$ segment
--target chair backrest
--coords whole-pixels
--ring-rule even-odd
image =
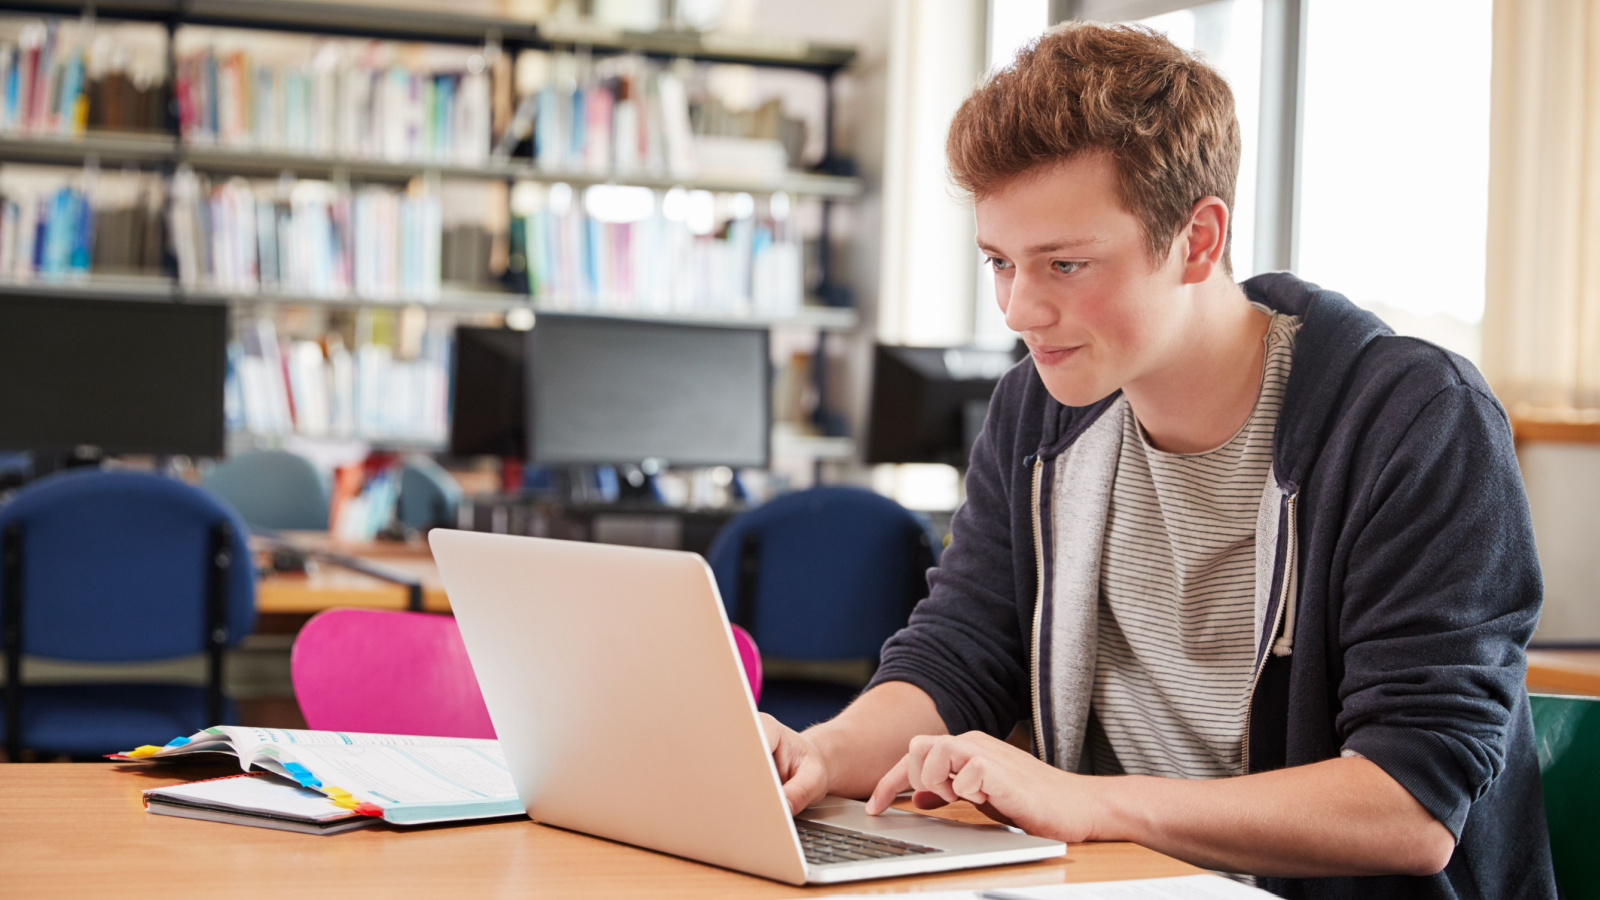
[[[251,526],[264,529],[327,530],[330,501],[329,489],[314,465],[304,457],[282,450],[244,451],[215,466],[203,477],[202,486],[229,502]]]
[[[495,733],[454,617],[433,614],[365,609],[334,609],[317,614],[301,629],[291,652],[291,676],[297,700],[309,729],[493,739]],[[761,676],[759,653],[748,635],[735,627],[735,641],[755,696],[759,700]]]
[[[397,510],[397,516],[407,528],[422,530],[438,526],[454,526],[462,496],[460,487],[452,475],[431,458],[419,454],[406,457],[403,464]]]
[[[226,524],[230,563],[225,580],[228,644],[235,644],[253,629],[255,613],[255,575],[247,546],[248,530],[239,516],[213,496],[177,480],[144,472],[63,472],[26,485],[0,512],[0,540],[13,528],[21,542],[22,641],[26,654],[80,661],[127,661],[163,659],[205,651],[213,529]],[[8,601],[6,578],[0,578],[0,611]]]
[[[926,594],[926,569],[937,562],[937,546],[919,519],[892,500],[859,487],[827,486],[784,495],[734,519],[719,533],[707,555],[731,620],[748,628],[766,654],[778,658],[829,660],[876,658],[884,641],[905,623],[912,605]]]
[[[333,609],[317,614],[302,627],[291,651],[291,675],[295,694],[308,726],[312,729],[477,738],[496,736],[454,618],[435,614],[365,609]]]
[[[1542,695],[1534,695],[1530,698],[1555,875],[1563,898],[1600,898],[1600,786],[1600,698]]]

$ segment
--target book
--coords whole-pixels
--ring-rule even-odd
[[[228,428],[260,437],[294,435],[441,445],[447,439],[449,415],[449,368],[454,338],[446,318],[423,319],[420,334],[404,340],[390,321],[403,317],[382,309],[367,309],[355,313],[354,347],[347,347],[340,329],[282,334],[271,315],[239,315],[234,322],[235,336],[229,347],[225,388],[232,401],[227,417]]]
[[[632,311],[661,314],[748,315],[780,317],[798,313],[804,292],[801,237],[787,195],[718,194],[674,188],[665,192],[620,185],[599,185],[579,190],[563,183],[550,185],[518,181],[511,193],[513,271],[524,274],[527,292],[548,309],[581,311]]]
[[[188,144],[410,162],[436,161],[470,165],[486,161],[490,150],[495,75],[485,59],[483,49],[356,39],[348,40],[254,33],[243,39],[238,31],[195,27],[179,32],[175,84],[180,135]]]
[[[39,135],[80,136],[89,128],[113,130],[155,130],[161,128],[164,100],[165,30],[140,23],[97,23],[49,18],[0,23],[0,131]]]
[[[266,772],[252,772],[143,791],[143,797],[147,813],[314,834],[335,834],[375,824],[379,819],[337,806],[324,794]]]
[[[493,740],[224,726],[211,727],[188,737],[177,737],[162,747],[146,746],[107,757],[120,762],[158,762],[200,754],[226,754],[236,756],[246,772],[255,767],[327,796],[335,807],[403,826],[519,815],[524,812],[497,741]]]

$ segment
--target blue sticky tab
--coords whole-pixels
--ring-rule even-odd
[[[190,742],[190,738],[181,736],[174,738],[165,745],[167,747],[177,747],[186,745]]]
[[[286,761],[283,766],[297,782],[306,787],[317,788],[323,783],[301,764]]]

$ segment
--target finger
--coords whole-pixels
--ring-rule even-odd
[[[904,759],[908,787],[915,790],[928,790],[922,778],[925,757],[932,748],[935,739],[930,736],[915,736],[909,742],[907,755]]]
[[[758,720],[769,751],[775,750],[778,745],[782,726],[768,713],[758,713]]]
[[[890,806],[898,794],[911,787],[907,774],[910,755],[908,754],[893,766],[878,783],[867,803],[866,810],[870,815],[879,815]]]
[[[822,763],[815,756],[807,754],[799,761],[793,776],[784,781],[783,790],[791,815],[796,815],[826,795],[826,774]]]
[[[957,796],[976,805],[989,804],[991,797],[985,782],[993,768],[984,757],[978,757],[969,761],[951,781],[950,787]]]
[[[957,774],[956,763],[952,752],[958,739],[943,737],[932,741],[920,767],[920,780],[919,789],[935,793],[947,802],[953,802],[959,798],[951,786],[952,779]]]

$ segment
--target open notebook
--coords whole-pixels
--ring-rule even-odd
[[[147,746],[108,757],[122,762],[156,762],[206,753],[222,753],[237,756],[243,769],[260,768],[323,794],[332,807],[405,825],[518,815],[524,814],[498,743],[490,740],[228,726],[214,726],[191,736],[175,738],[163,747]]]

